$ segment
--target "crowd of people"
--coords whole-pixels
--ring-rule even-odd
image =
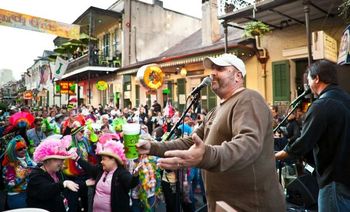
[[[312,150],[315,164],[315,173],[320,189],[318,203],[318,211],[350,211],[350,145],[350,95],[337,86],[336,73],[336,66],[329,62],[322,60],[311,65],[308,70],[308,83],[313,94],[318,96],[304,115],[301,110],[291,114],[284,126],[274,133],[274,129],[282,119],[279,115],[277,106],[269,107],[263,97],[257,92],[244,87],[244,80],[246,69],[243,61],[234,55],[224,54],[216,58],[209,57],[204,59],[204,67],[211,70],[211,89],[220,99],[220,103],[208,112],[204,111],[190,110],[169,141],[165,141],[174,125],[180,118],[180,112],[172,106],[170,101],[163,107],[156,101],[150,106],[140,106],[136,108],[125,108],[84,106],[69,109],[57,107],[42,108],[38,111],[28,107],[11,108],[11,112],[1,113],[3,121],[0,128],[1,139],[0,144],[2,178],[1,183],[2,205],[9,209],[28,207],[42,208],[51,211],[154,211],[160,201],[165,201],[166,211],[195,211],[197,206],[194,193],[198,192],[206,203],[208,211],[216,211],[216,203],[223,200],[236,211],[286,211],[286,205],[284,191],[278,180],[275,161],[294,161]],[[131,148],[127,142],[129,136],[123,129],[131,123],[138,124],[140,136],[136,143],[137,151],[130,154]]]
[[[98,108],[84,106],[73,108],[57,107],[31,108],[27,106],[12,107],[0,115],[1,121],[0,131],[1,135],[2,173],[2,199],[1,209],[12,209],[28,207],[34,207],[46,209],[50,211],[119,211],[122,207],[124,211],[154,211],[160,201],[165,202],[167,211],[176,211],[176,193],[180,191],[172,188],[180,188],[178,177],[174,172],[160,170],[156,164],[157,158],[150,156],[141,156],[136,159],[130,159],[125,157],[123,142],[123,125],[129,123],[140,123],[140,134],[161,142],[180,117],[180,113],[168,102],[164,108],[155,100],[151,106],[140,106],[136,108],[120,108],[99,105]],[[204,188],[199,170],[195,167],[182,170],[184,174],[181,183],[186,184],[181,202],[186,211],[194,211],[198,205],[194,196],[195,192],[200,192],[205,202]],[[201,123],[204,114],[194,114],[192,109],[178,128],[173,136],[190,135],[193,129]]]

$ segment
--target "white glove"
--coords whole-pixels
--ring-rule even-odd
[[[85,182],[87,186],[91,186],[95,185],[95,180],[91,178],[85,181]]]
[[[77,192],[79,188],[79,185],[74,182],[70,180],[65,180],[63,183],[64,188],[68,188],[70,190],[74,192]]]
[[[77,153],[77,148],[75,147],[73,148],[72,148],[67,152],[71,155],[71,159],[75,160],[76,162],[79,158],[79,155]]]

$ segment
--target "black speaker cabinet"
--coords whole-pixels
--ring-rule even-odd
[[[300,176],[291,182],[287,187],[287,195],[286,200],[291,203],[308,208],[312,208],[316,206],[317,206],[318,193],[319,189],[316,178],[310,174],[306,174],[301,176]]]

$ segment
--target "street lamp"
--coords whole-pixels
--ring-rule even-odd
[[[185,67],[182,67],[180,71],[180,75],[184,77],[187,75],[187,71]]]

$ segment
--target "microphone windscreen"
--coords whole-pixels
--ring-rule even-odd
[[[211,84],[212,80],[212,78],[210,77],[205,77],[202,82],[203,84],[207,86]]]

